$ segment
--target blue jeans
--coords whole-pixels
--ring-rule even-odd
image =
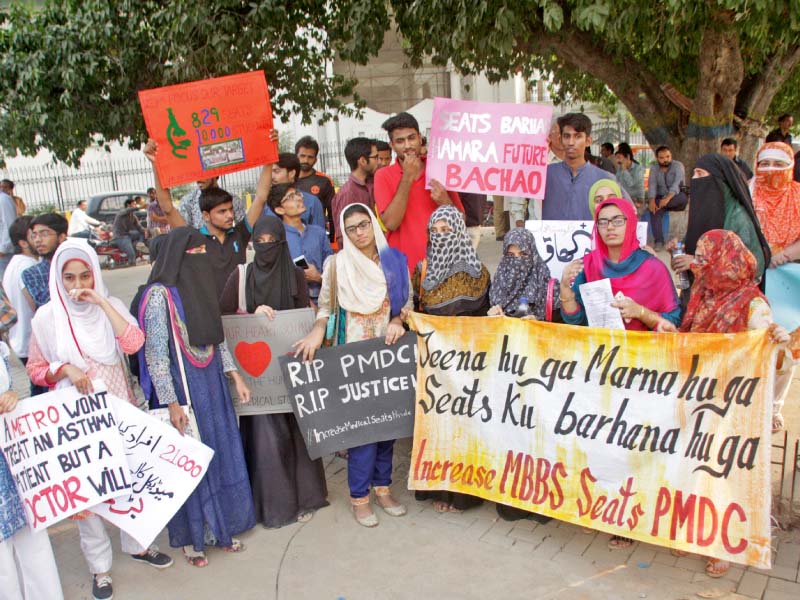
[[[674,196],[664,208],[659,208],[652,216],[650,223],[655,243],[665,243],[665,235],[669,235],[669,210],[682,205],[685,206],[687,201],[686,195],[683,191]],[[656,202],[660,202],[661,198],[657,197]]]
[[[370,486],[389,486],[391,482],[393,450],[394,440],[390,440],[359,446],[348,450],[348,482],[351,498],[362,498],[369,495]]]
[[[135,265],[136,261],[136,252],[134,244],[137,242],[142,241],[142,237],[140,233],[133,231],[128,233],[128,235],[118,237],[113,240],[114,244],[127,255],[129,265]]]

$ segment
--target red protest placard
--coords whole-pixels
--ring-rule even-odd
[[[268,138],[273,125],[273,120],[266,80],[263,70],[141,91],[139,98],[149,136],[158,143],[156,167],[162,185],[167,188],[182,184],[276,162],[278,158],[277,144],[270,142]]]

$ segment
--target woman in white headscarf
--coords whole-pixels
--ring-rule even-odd
[[[37,385],[63,389],[73,384],[83,395],[93,391],[92,379],[102,379],[111,394],[136,404],[123,355],[135,353],[144,344],[144,335],[122,302],[108,294],[95,251],[83,240],[72,238],[60,244],[51,261],[49,280],[50,302],[38,309],[32,321],[32,331],[26,368],[31,379]],[[106,597],[111,587],[112,547],[101,519],[92,513],[80,514],[78,522],[82,550],[92,573],[95,596]],[[154,547],[144,548],[125,532],[121,532],[122,549],[137,560],[158,568],[165,568],[172,564],[172,559]]]
[[[363,204],[356,203],[345,207],[340,218],[344,246],[342,251],[328,259],[324,267],[317,320],[311,332],[307,336],[295,343],[295,352],[305,360],[312,360],[315,352],[327,336],[334,344],[354,342],[383,336],[387,344],[395,343],[404,333],[403,312],[410,307],[407,259],[400,251],[389,247],[373,212]],[[394,439],[351,448],[348,452],[348,482],[350,490],[352,510],[357,522],[366,527],[378,526],[378,521],[370,505],[369,488],[374,488],[378,505],[390,516],[403,516],[407,509],[391,497],[390,490]]]

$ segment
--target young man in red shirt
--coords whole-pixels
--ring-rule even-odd
[[[410,114],[401,112],[384,122],[382,126],[388,133],[389,142],[397,157],[396,162],[377,171],[374,177],[374,189],[375,205],[387,230],[387,240],[389,245],[405,253],[408,259],[409,270],[413,270],[419,261],[425,258],[427,243],[427,225],[431,214],[440,205],[455,205],[463,214],[464,210],[457,192],[447,192],[439,181],[430,180],[430,189],[425,188],[425,158],[421,157],[422,138],[417,120]]]

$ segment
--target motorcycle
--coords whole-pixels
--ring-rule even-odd
[[[129,260],[126,253],[116,246],[113,240],[113,234],[109,227],[100,227],[92,229],[88,242],[95,250],[98,256],[100,267],[104,269],[114,269],[120,266],[129,266]],[[140,242],[135,245],[136,249],[137,259],[142,258],[147,252],[147,246]]]

